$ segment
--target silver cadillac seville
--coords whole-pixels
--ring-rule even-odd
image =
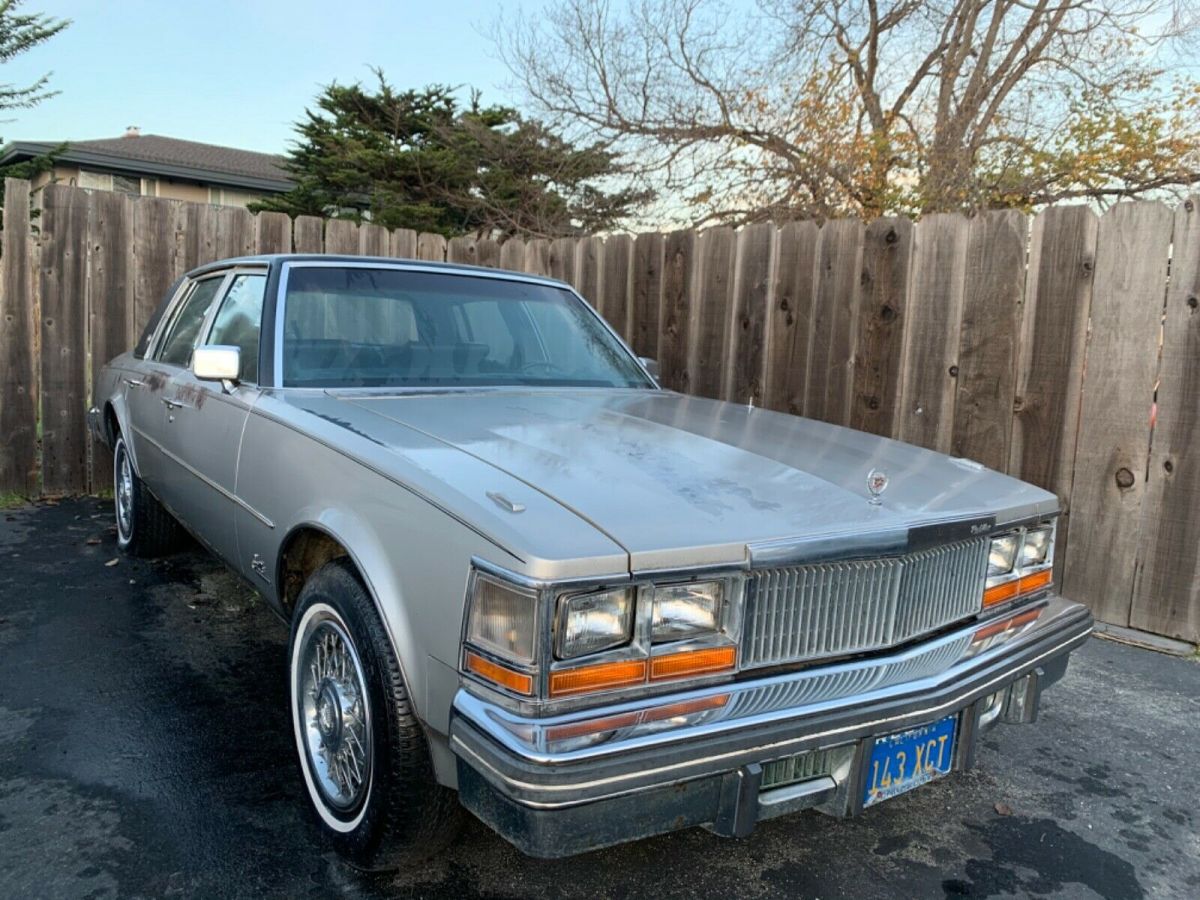
[[[254,587],[290,625],[288,676],[298,766],[321,827],[341,853],[363,868],[387,868],[434,853],[446,840],[462,806],[528,854],[557,857],[690,826],[745,837],[758,821],[808,808],[848,816],[972,763],[980,734],[1000,723],[1033,722],[1041,696],[1093,628],[1088,610],[1053,593],[1056,497],[972,462],[820,422],[661,390],[652,360],[642,360],[564,283],[517,273],[383,259],[288,255],[225,260],[192,271],[170,291],[134,350],[111,361],[96,384],[91,429],[113,451],[118,542],[126,552],[146,556],[171,550],[182,526]]]

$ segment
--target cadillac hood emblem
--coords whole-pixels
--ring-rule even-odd
[[[872,468],[866,477],[866,482],[870,497],[869,502],[874,505],[879,505],[881,502],[881,496],[886,489],[889,483],[888,475],[880,469]]]

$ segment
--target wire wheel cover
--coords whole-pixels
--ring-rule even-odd
[[[311,774],[326,803],[339,812],[351,810],[361,802],[369,785],[372,756],[369,706],[362,666],[352,641],[340,623],[330,617],[311,623],[302,639],[298,671],[302,726]]]

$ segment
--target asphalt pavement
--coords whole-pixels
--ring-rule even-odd
[[[527,859],[477,821],[469,820],[448,853],[422,869],[381,877],[365,877],[341,863],[320,838],[295,766],[285,689],[286,628],[253,593],[197,548],[154,562],[131,561],[116,552],[109,502],[87,499],[0,511],[0,897],[476,897],[987,897],[1042,896],[1123,898],[1200,896],[1200,816],[1195,791],[1200,768],[1200,662],[1094,639],[1075,655],[1066,678],[1045,695],[1038,724],[1000,727],[985,736],[975,770],[954,775],[843,821],[808,812],[766,823],[747,839],[734,841],[693,830],[555,862]]]

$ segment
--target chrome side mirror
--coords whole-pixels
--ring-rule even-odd
[[[658,380],[660,376],[659,366],[656,359],[645,357],[637,357],[643,366],[655,380]]]
[[[239,381],[240,365],[240,350],[237,346],[221,345],[203,345],[195,348],[192,357],[191,369],[197,379],[213,381],[221,381],[228,391]]]

